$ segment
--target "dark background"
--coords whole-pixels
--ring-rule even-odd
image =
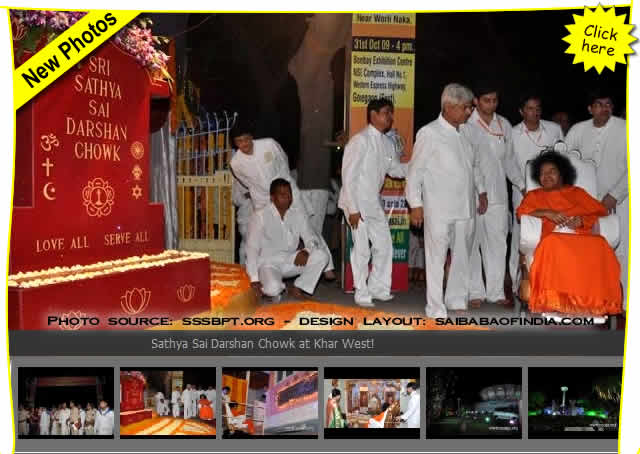
[[[524,93],[533,90],[543,96],[543,117],[548,119],[555,110],[569,111],[572,122],[588,119],[586,99],[588,91],[596,85],[604,85],[613,91],[616,115],[620,115],[625,109],[627,67],[617,64],[615,73],[606,68],[599,74],[592,68],[586,74],[582,64],[572,65],[574,54],[564,54],[569,45],[561,39],[569,34],[565,26],[574,23],[573,14],[583,14],[583,9],[564,10],[499,12],[422,13],[417,15],[415,86],[415,131],[438,116],[442,88],[449,82],[456,81],[473,87],[481,79],[494,80],[501,91],[498,111],[514,124],[520,121],[518,110],[519,100]],[[179,70],[200,89],[201,108],[210,111],[237,111],[242,118],[255,120],[257,136],[271,136],[281,143],[295,168],[299,147],[300,109],[296,80],[288,73],[287,64],[301,43],[308,26],[306,21],[310,14],[154,14],[154,33],[177,37],[177,61]],[[335,85],[334,132],[343,129],[344,97],[344,48],[334,55],[331,71]],[[628,14],[629,8],[616,8],[616,15]],[[277,101],[265,103],[266,97]],[[178,87],[184,81],[179,76]]]

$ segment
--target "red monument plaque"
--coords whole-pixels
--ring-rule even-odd
[[[167,86],[151,80],[149,73],[130,56],[108,42],[17,112],[14,199],[10,252],[11,329],[48,329],[47,317],[80,313],[101,318],[99,325],[91,325],[93,329],[119,329],[123,326],[107,326],[106,316],[177,316],[209,309],[209,261],[200,255],[164,252],[164,225],[162,204],[149,203],[150,148],[149,143],[150,97]]]

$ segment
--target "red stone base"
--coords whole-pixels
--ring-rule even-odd
[[[126,425],[138,422],[147,419],[151,419],[153,415],[152,409],[145,409],[143,410],[137,410],[126,412],[120,412],[120,425]]]
[[[153,325],[143,324],[144,318],[165,317],[173,321],[210,309],[210,262],[207,256],[150,268],[135,269],[123,272],[97,276],[92,278],[35,287],[8,287],[8,308],[9,330],[105,330],[148,329]],[[83,322],[72,324],[74,318],[94,318],[98,323]],[[51,321],[51,317],[70,320],[68,324]]]

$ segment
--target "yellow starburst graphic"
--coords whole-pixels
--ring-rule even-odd
[[[565,53],[574,54],[573,64],[583,63],[585,72],[594,66],[598,74],[602,72],[605,66],[614,72],[616,63],[626,64],[626,54],[634,53],[629,44],[637,39],[630,34],[634,26],[625,23],[626,14],[616,16],[614,7],[604,10],[601,4],[593,10],[585,7],[584,16],[572,15],[575,23],[566,26],[570,34],[562,39],[571,44]]]

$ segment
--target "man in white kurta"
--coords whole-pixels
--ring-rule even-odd
[[[84,409],[83,408],[79,406],[80,420],[79,436],[80,435],[85,435],[86,413]]]
[[[519,110],[524,121],[513,127],[512,135],[514,152],[524,181],[526,181],[526,166],[527,162],[536,158],[542,150],[552,146],[564,137],[560,126],[552,121],[541,120],[542,110],[541,98],[536,95],[532,94],[523,97]],[[516,218],[516,211],[522,200],[522,193],[514,187],[512,193],[512,203],[513,209],[511,247],[509,261],[509,270],[512,281],[512,289],[516,295],[519,288],[519,253],[520,225]]]
[[[184,410],[183,419],[189,419],[195,416],[192,412],[192,405],[191,401],[192,397],[192,392],[191,385],[187,384],[185,388],[182,392],[181,398],[183,403],[183,412]]]
[[[236,207],[236,221],[238,225],[238,233],[240,234],[239,259],[239,264],[245,264],[246,260],[246,240],[248,229],[248,224],[253,211],[253,207],[250,196],[249,190],[234,176],[232,190],[232,198],[233,202]]]
[[[51,416],[47,409],[43,407],[40,408],[39,429],[39,435],[50,435]]]
[[[59,413],[60,429],[60,435],[65,436],[70,435],[70,427],[69,422],[71,415],[71,410],[67,407],[66,403],[62,403],[63,407]]]
[[[199,416],[198,407],[198,402],[200,398],[200,394],[203,392],[196,386],[195,385],[192,389],[191,398],[191,413],[194,418],[196,418]]]
[[[410,397],[408,404],[407,410],[400,416],[400,419],[407,422],[407,428],[420,428],[420,396],[419,389],[418,385],[414,382],[410,382],[407,386],[407,392]]]
[[[570,130],[566,138],[566,142],[570,150],[579,150],[583,159],[591,159],[595,161],[597,168],[597,197],[607,208],[610,213],[616,212],[620,219],[620,242],[615,251],[621,267],[621,277],[625,298],[627,294],[629,225],[626,121],[612,115],[613,105],[611,96],[605,92],[591,94],[588,109],[592,119],[577,123]]]
[[[406,197],[411,210],[411,223],[418,227],[424,224],[425,265],[427,280],[425,315],[432,318],[447,317],[447,310],[466,310],[468,301],[470,270],[470,258],[474,227],[474,215],[478,199],[478,209],[485,211],[487,201],[482,176],[478,169],[474,149],[460,131],[460,127],[469,117],[473,109],[473,93],[466,87],[456,84],[449,84],[444,89],[441,100],[442,112],[439,118],[423,127],[418,131],[407,176]],[[446,297],[443,293],[444,267],[449,247],[451,251],[451,262],[446,287]]]
[[[369,102],[367,109],[368,125],[349,140],[345,149],[342,166],[342,186],[338,205],[343,211],[350,227],[353,241],[350,259],[354,282],[356,304],[367,307],[374,306],[372,300],[390,301],[393,297],[391,293],[393,248],[389,225],[380,200],[380,194],[386,175],[396,178],[405,178],[407,171],[407,156],[403,154],[402,163],[395,149],[394,142],[386,134],[390,130],[393,123],[393,104],[387,99],[375,99]],[[369,273],[369,260],[373,264]]]
[[[290,182],[293,198],[293,208],[310,217],[306,210],[296,182],[291,176],[288,159],[278,142],[270,138],[256,139],[248,132],[237,129],[233,131],[233,139],[238,151],[234,155],[230,164],[232,170],[237,179],[248,188],[254,211],[260,210],[270,203],[270,183],[277,178],[282,178]],[[335,280],[334,266],[328,246],[322,236],[318,235],[317,241],[329,256],[329,261],[325,270],[325,279]]]
[[[171,398],[172,414],[174,418],[178,418],[180,415],[180,403],[181,395],[180,388],[176,387],[172,393]]]
[[[156,410],[156,414],[159,416],[164,416],[164,400],[165,398],[163,393],[159,391],[154,395]]]
[[[300,211],[292,208],[293,203],[290,184],[287,180],[278,178],[271,183],[271,203],[255,212],[250,222],[247,245],[247,272],[253,288],[259,293],[276,299],[285,289],[283,278],[297,277],[290,292],[296,298],[305,297],[301,292],[312,294],[329,259],[325,249],[321,247],[306,218]],[[304,249],[298,249],[301,238],[304,243]]]
[[[109,408],[106,401],[100,400],[99,407],[96,413],[95,426],[95,435],[113,435],[114,421],[114,415],[113,411]]]
[[[517,165],[513,149],[512,128],[508,120],[497,113],[498,95],[496,90],[487,86],[475,93],[474,103],[476,108],[462,130],[476,150],[487,193],[488,205],[486,213],[476,215],[474,243],[472,247],[471,264],[470,298],[473,307],[485,300],[491,303],[506,304],[504,289],[507,251],[507,240],[509,224],[508,195],[506,181],[507,177],[519,192],[525,187],[523,176]],[[486,287],[482,275],[483,267],[486,280]]]

